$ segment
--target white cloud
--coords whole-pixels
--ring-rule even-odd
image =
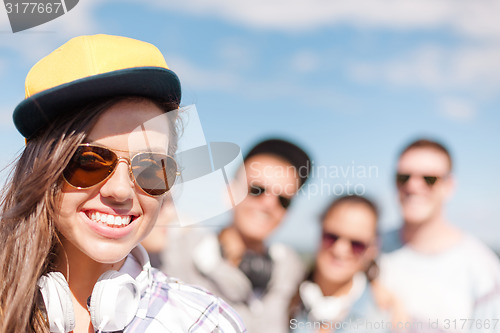
[[[474,48],[467,48],[462,50],[451,57],[450,69],[456,74],[451,78],[459,85],[477,84],[486,90],[495,90],[497,93],[500,86],[500,46],[490,46],[492,47]]]
[[[435,88],[443,85],[443,75],[441,66],[443,55],[443,51],[437,48],[425,46],[405,56],[394,59],[383,61],[378,63],[360,62],[353,61],[347,68],[348,74],[354,79],[363,82],[384,82],[398,86],[414,85]]]
[[[455,121],[462,122],[464,123],[474,119],[477,114],[477,110],[472,104],[472,103],[462,98],[452,97],[443,97],[439,103],[439,112],[444,116]]]
[[[258,78],[252,79],[233,70],[224,65],[216,68],[208,68],[202,67],[188,61],[184,58],[170,55],[168,60],[169,66],[174,69],[181,79],[181,83],[183,87],[183,103],[187,104],[196,103],[196,92],[205,91],[223,91],[237,96],[264,101],[268,99],[282,98],[289,99],[291,95],[295,98],[302,98],[304,105],[317,108],[339,112],[351,112],[356,110],[356,99],[339,93],[336,88],[326,85],[320,87],[305,85],[299,81],[290,80],[289,77],[282,77]]]
[[[299,92],[301,88],[283,79],[278,78],[264,79],[262,78],[257,81],[253,81],[228,67],[224,64],[220,67],[207,68],[199,66],[182,58],[169,55],[169,64],[179,76],[184,89],[199,91],[214,91],[223,90],[227,93],[231,93],[262,98],[280,96],[290,96]]]
[[[451,90],[468,90],[483,95],[499,94],[500,89],[500,46],[495,45],[489,46],[466,46],[453,50],[438,46],[427,45],[419,48],[406,55],[393,59],[385,60],[378,62],[352,61],[347,68],[348,75],[354,80],[367,83],[386,83],[396,86],[420,87],[440,92]]]
[[[238,90],[241,85],[241,77],[232,71],[230,70],[225,70],[218,68],[209,68],[197,66],[180,57],[176,57],[175,55],[170,55],[168,61],[169,67],[173,68],[181,79],[181,83],[185,86],[196,90],[217,90],[222,89],[228,91]]]
[[[314,71],[318,69],[320,65],[321,61],[320,57],[315,52],[308,50],[303,50],[292,56],[291,62],[291,66],[292,70],[294,70],[299,73],[309,73]]]
[[[315,0],[264,0],[244,1],[222,0],[195,0],[175,1],[153,0],[111,0],[107,3],[115,3],[117,7],[124,2],[133,2],[145,6],[154,6],[170,12],[179,11],[198,16],[211,16],[254,28],[288,31],[299,31],[343,24],[359,27],[403,30],[408,29],[419,29],[430,30],[443,27],[452,29],[459,34],[475,38],[491,38],[500,39],[500,21],[497,16],[500,9],[500,0],[477,0],[473,1],[461,0],[369,0],[347,1]],[[24,33],[8,34],[10,28],[4,6],[0,7],[0,31],[5,32],[0,41],[0,47],[5,47],[23,52],[23,57],[31,60],[39,58],[69,38],[81,34],[99,31],[99,26],[95,19],[96,8],[104,2],[97,0],[82,0],[68,13],[42,26],[31,29]]]
[[[250,68],[255,65],[256,56],[255,55],[256,50],[247,44],[243,44],[238,40],[223,40],[215,49],[219,58],[227,67],[234,68],[240,70],[244,70]]]
[[[348,1],[314,0],[263,0],[245,1],[223,0],[200,0],[178,1],[150,0],[149,4],[170,10],[178,10],[200,16],[212,16],[243,25],[259,28],[292,31],[296,31],[340,24],[371,28],[406,29],[432,29],[444,27],[452,29],[462,35],[477,37],[500,37],[500,21],[498,17],[500,2],[495,0],[477,0],[473,1],[461,0],[370,0]]]
[[[322,55],[309,50],[301,50],[284,61],[290,64],[290,72],[285,75],[256,76],[243,74],[241,68],[236,69],[230,65],[232,56],[239,54],[241,50],[237,48],[237,50],[224,51],[225,56],[220,58],[228,60],[221,62],[219,66],[209,68],[190,61],[183,57],[170,54],[167,60],[168,64],[179,75],[183,87],[184,103],[195,103],[195,98],[196,92],[207,91],[223,91],[227,93],[252,99],[265,100],[279,98],[303,98],[304,105],[326,108],[338,112],[353,111],[357,104],[355,100],[337,91],[335,87],[328,84],[319,85],[306,85],[299,79],[301,74],[306,74],[319,68],[323,62]],[[254,62],[255,58],[251,57],[243,62]]]

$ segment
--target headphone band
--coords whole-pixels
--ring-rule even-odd
[[[120,271],[108,271],[101,275],[93,289],[88,306],[94,328],[100,332],[105,331],[122,331],[135,317],[146,318],[151,293],[147,291],[152,286],[152,270],[146,250],[139,244],[131,252],[126,260],[134,260],[141,268],[140,272],[135,271],[135,278],[128,273],[125,264]],[[50,332],[59,333],[69,333],[75,328],[75,318],[72,298],[68,283],[62,273],[57,271],[44,274],[37,282],[43,301],[40,305],[40,310],[45,308],[50,327]]]

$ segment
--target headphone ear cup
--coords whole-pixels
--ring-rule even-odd
[[[111,270],[102,274],[95,285],[91,296],[89,310],[91,315],[91,319],[94,329],[102,331],[116,331],[123,330],[133,319],[138,309],[140,296],[138,286],[135,280],[130,275]]]
[[[37,283],[40,289],[47,313],[48,319],[50,326],[50,332],[59,333],[64,333],[71,332],[75,326],[75,321],[74,310],[70,291],[66,280],[61,272],[51,272],[42,276],[41,276]]]

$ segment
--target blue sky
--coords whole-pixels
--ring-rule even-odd
[[[378,203],[382,211],[381,225],[383,229],[394,227],[399,221],[393,178],[396,155],[403,145],[413,138],[423,135],[439,139],[448,145],[455,159],[457,190],[447,207],[447,216],[457,225],[469,231],[493,246],[500,247],[500,195],[496,188],[500,183],[500,111],[500,44],[499,1],[373,0],[343,2],[320,0],[258,0],[250,2],[223,0],[141,0],[82,0],[74,9],[56,20],[24,32],[12,34],[4,8],[0,8],[0,117],[1,167],[5,166],[23,146],[23,138],[16,132],[11,119],[12,110],[24,96],[24,79],[30,67],[40,58],[72,37],[84,34],[106,33],[132,37],[153,43],[163,52],[168,64],[180,77],[183,87],[183,105],[196,104],[207,141],[228,141],[237,143],[246,151],[261,138],[272,136],[288,138],[302,145],[311,155],[316,166],[341,169],[373,167],[378,171],[366,177],[327,176],[313,179],[293,204],[286,222],[275,237],[300,249],[312,249],[318,232],[317,217],[331,198],[326,189],[347,189],[347,181],[361,189]]]

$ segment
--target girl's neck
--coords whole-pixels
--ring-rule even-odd
[[[99,278],[105,271],[112,270],[119,270],[124,263],[125,259],[113,264],[105,264],[97,262],[93,260],[73,246],[70,242],[63,241],[63,248],[61,248],[55,264],[57,270],[63,274],[68,282],[72,297],[75,315],[75,328],[73,332],[77,333],[81,333],[93,332],[90,320],[90,314],[87,307],[87,301],[92,294],[94,286]]]
[[[62,273],[68,282],[71,291],[77,298],[78,294],[87,295],[86,298],[90,295],[95,284],[100,276],[105,272],[109,270],[119,270],[125,261],[125,258],[118,262],[117,263],[109,264],[100,263],[92,259],[68,242],[63,241],[63,247],[57,257],[56,265],[56,269]]]

